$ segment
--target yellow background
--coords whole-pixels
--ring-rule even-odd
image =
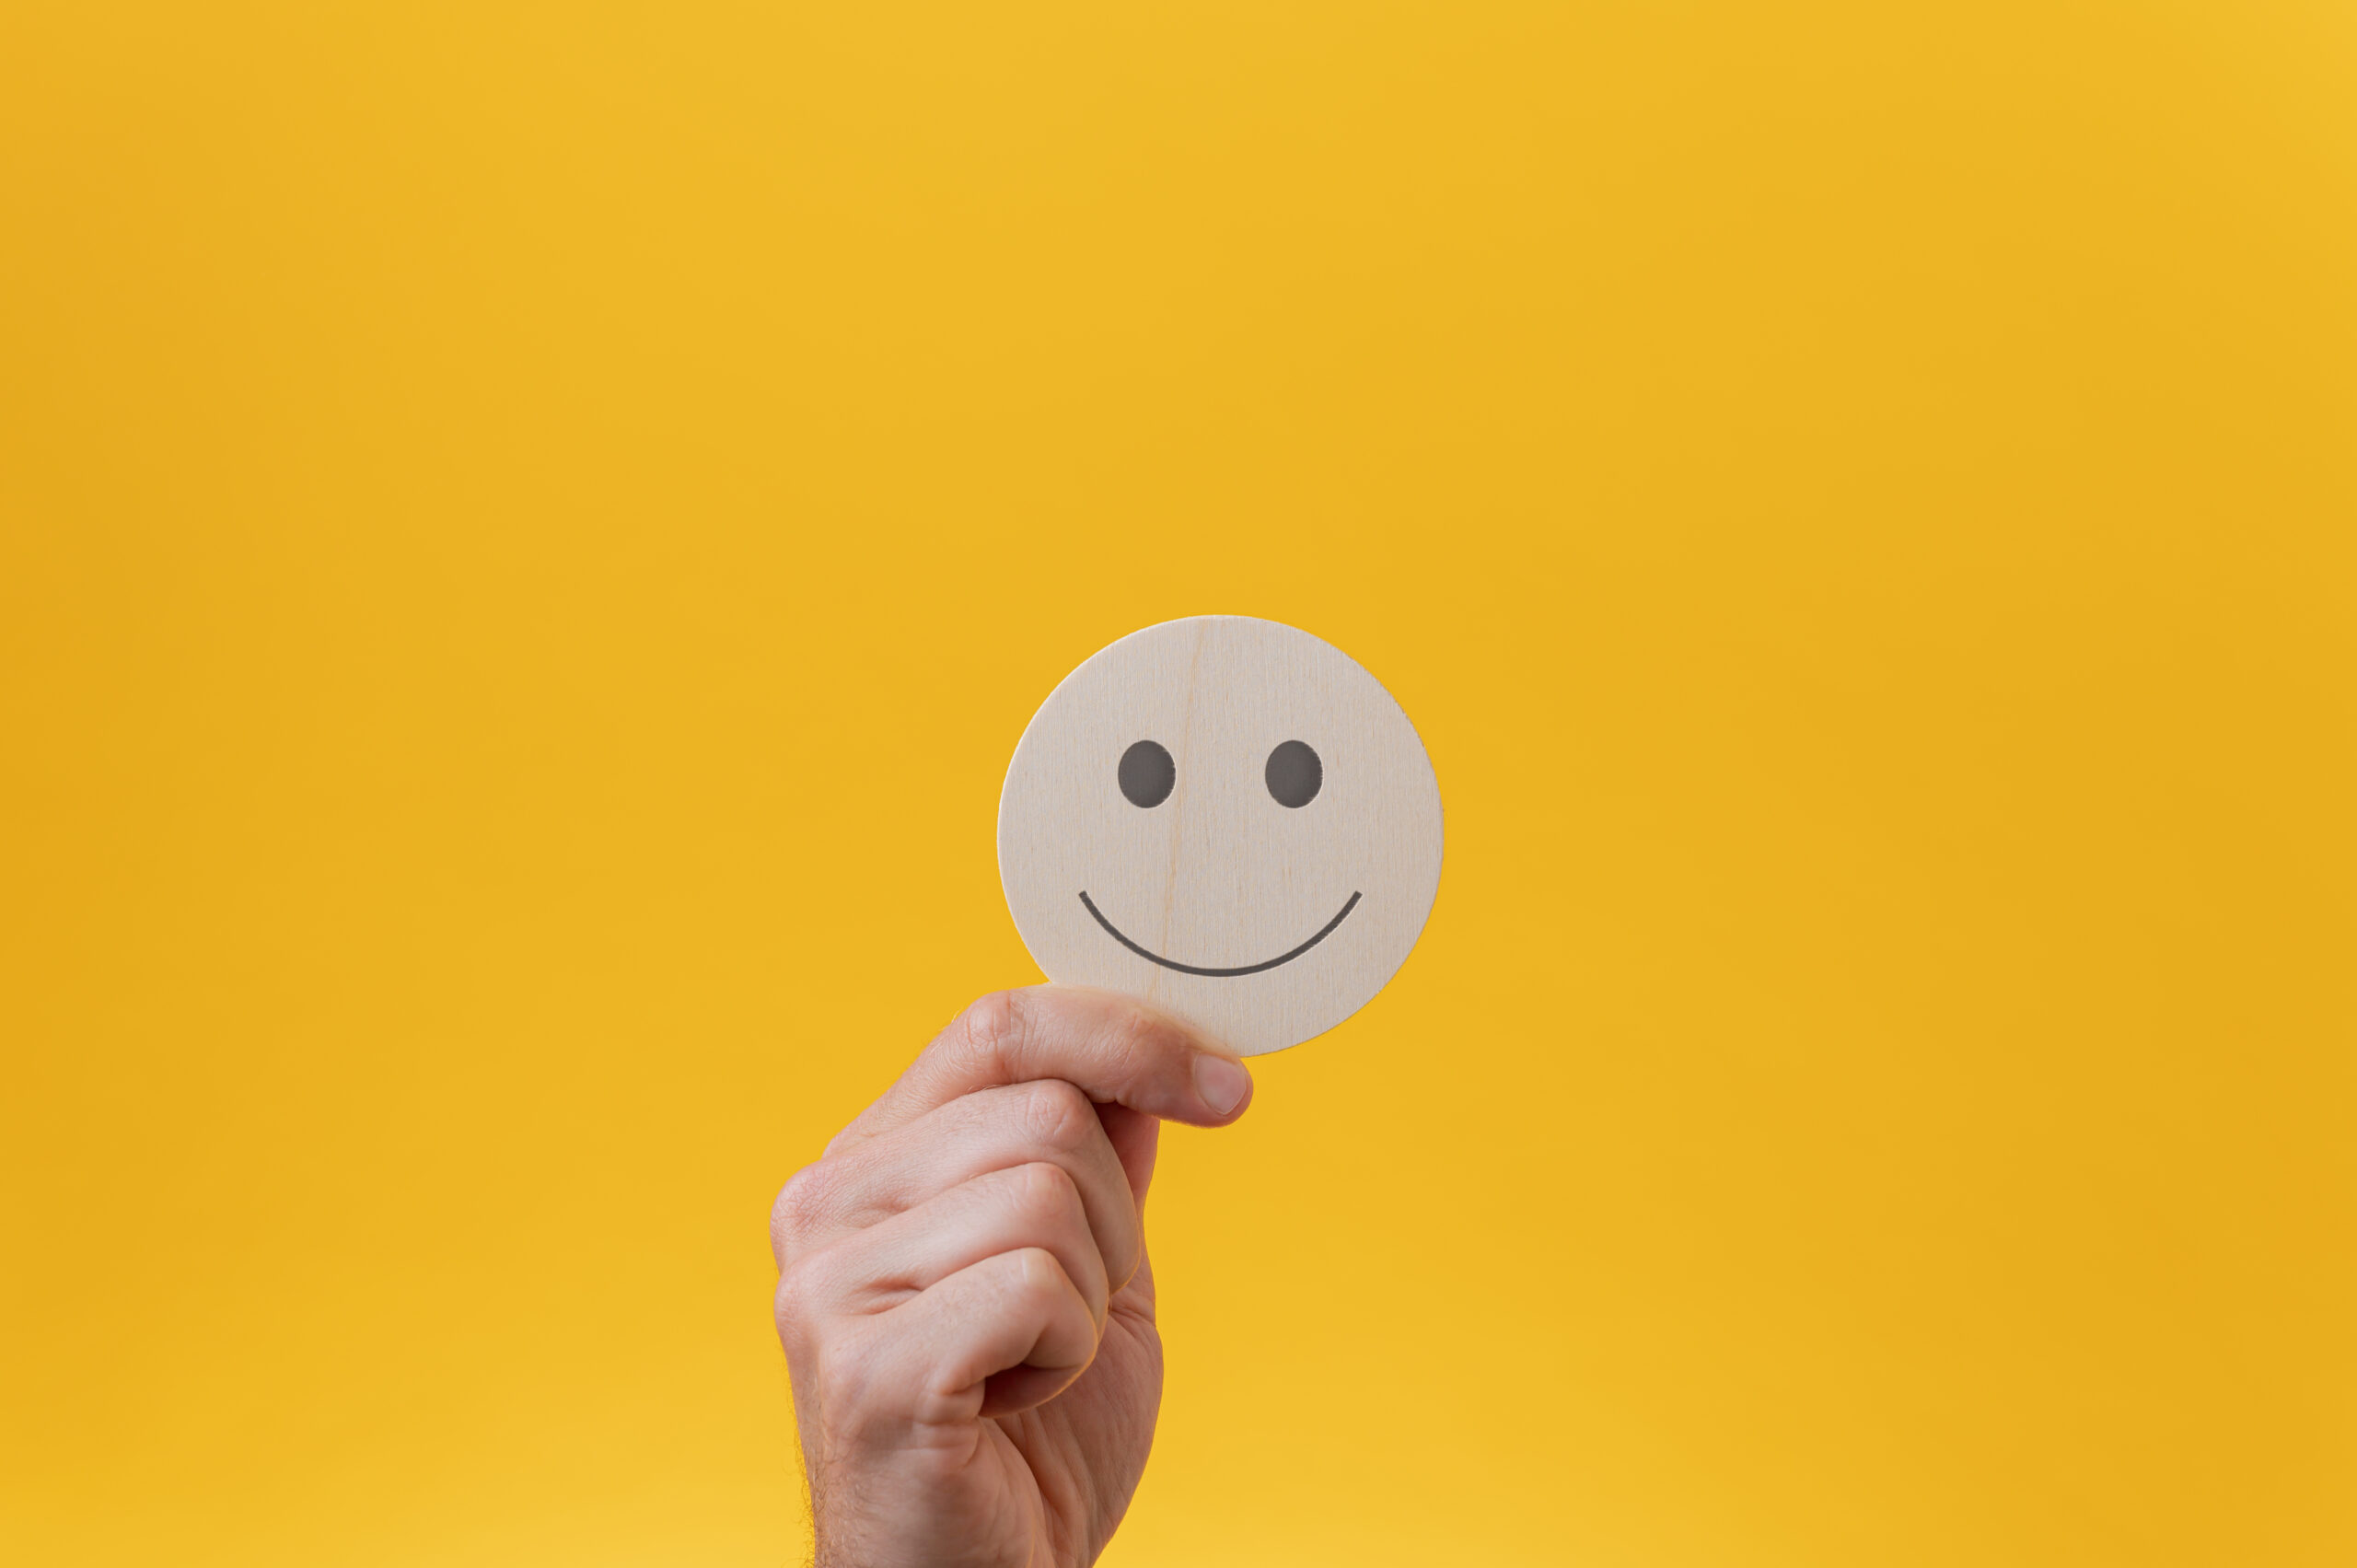
[[[1071,665],[1137,625],[1210,610],[1278,617],[1336,641],[1391,686],[1429,743],[1450,813],[1443,895],[1420,951],[1377,1005],[1333,1036],[1266,1063],[1244,1126],[1171,1138],[1153,1214],[1173,1366],[1158,1450],[1111,1564],[2348,1564],[2357,1551],[2357,13],[2339,2],[2003,5],[115,5],[6,0],[0,32],[0,1555],[22,1563],[762,1564],[795,1559],[804,1529],[762,1225],[772,1191],[972,994],[1036,977],[1002,906],[992,853],[997,781],[1026,717]]]

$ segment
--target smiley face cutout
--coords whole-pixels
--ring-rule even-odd
[[[1245,1055],[1278,1051],[1329,1030],[1365,1005],[1394,974],[1418,939],[1436,895],[1444,841],[1435,774],[1419,737],[1398,703],[1364,668],[1321,639],[1276,621],[1209,615],[1149,626],[1098,651],[1056,687],[1026,728],[1008,770],[999,812],[999,864],[1009,906],[1027,947],[1051,980],[1136,994]]]

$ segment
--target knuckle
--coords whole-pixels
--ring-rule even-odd
[[[1062,1166],[1041,1160],[1017,1167],[1018,1197],[1028,1214],[1049,1221],[1060,1219],[1073,1212],[1079,1204],[1080,1195],[1076,1181]]]
[[[1045,1080],[1026,1086],[1023,1098],[1024,1132],[1032,1145],[1062,1153],[1076,1151],[1099,1126],[1094,1106],[1077,1087],[1061,1080]]]
[[[1164,1037],[1171,1033],[1168,1021],[1161,1015],[1132,999],[1123,998],[1109,1018],[1109,1030],[1120,1043],[1132,1047]]]
[[[1025,1249],[1015,1254],[1015,1288],[1026,1299],[1040,1302],[1060,1301],[1071,1292],[1062,1270],[1050,1251],[1037,1247]]]
[[[1181,1043],[1183,1035],[1167,1016],[1132,999],[1123,998],[1109,1019],[1109,1030],[1118,1049],[1142,1054],[1154,1050]]]
[[[772,1207],[771,1226],[772,1243],[782,1265],[788,1260],[795,1245],[810,1234],[824,1206],[830,1179],[823,1160],[795,1172],[782,1188]]]
[[[774,1314],[782,1330],[799,1330],[807,1327],[818,1317],[817,1306],[820,1294],[820,1282],[811,1261],[806,1259],[791,1265],[782,1271],[773,1298]]]
[[[874,1378],[868,1354],[856,1338],[830,1346],[828,1353],[818,1359],[811,1378],[816,1401],[830,1428],[839,1430],[857,1426],[857,1414],[865,1405]]]
[[[994,1062],[1008,1060],[1021,1041],[1028,1022],[1025,1001],[1016,990],[1002,990],[980,997],[966,1009],[959,1021],[964,1049],[981,1060]]]
[[[1123,999],[1108,1016],[1097,1043],[1113,1072],[1126,1079],[1142,1080],[1151,1078],[1159,1065],[1186,1058],[1191,1043],[1186,1031],[1167,1016],[1132,1000]]]

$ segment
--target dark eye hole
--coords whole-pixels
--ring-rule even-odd
[[[1288,740],[1276,747],[1268,757],[1264,772],[1265,784],[1271,796],[1287,808],[1299,808],[1308,804],[1318,793],[1322,784],[1322,764],[1316,751],[1301,740]]]
[[[1120,760],[1117,773],[1120,790],[1132,804],[1142,808],[1156,807],[1170,796],[1175,784],[1175,762],[1169,751],[1153,740],[1139,740],[1129,747]]]

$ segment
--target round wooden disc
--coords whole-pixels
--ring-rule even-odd
[[[1238,616],[1202,616],[1149,626],[1098,651],[1051,691],[1019,740],[1002,793],[998,833],[1000,870],[1010,909],[1028,949],[1052,981],[1130,993],[1183,1018],[1243,1055],[1277,1051],[1330,1029],[1371,1000],[1408,957],[1435,898],[1443,852],[1443,814],[1434,773],[1422,742],[1401,708],[1364,668],[1323,640],[1281,623]]]

